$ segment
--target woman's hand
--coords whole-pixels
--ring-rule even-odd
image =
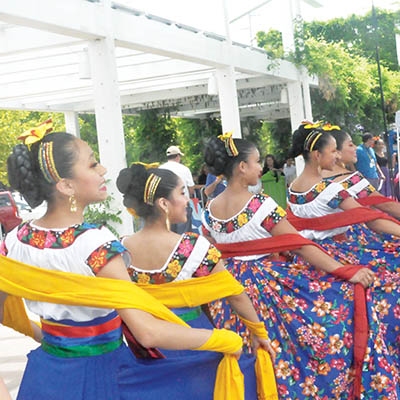
[[[243,351],[242,348],[241,349],[237,351],[234,353],[226,353],[233,356],[238,360],[239,360],[241,356]]]
[[[276,353],[272,346],[271,341],[268,339],[262,339],[255,335],[252,335],[252,347],[254,354],[259,347],[268,352],[274,364],[276,357]]]
[[[373,282],[374,278],[374,272],[367,268],[363,268],[356,272],[355,274],[349,281],[352,283],[360,283],[366,288],[370,286]]]

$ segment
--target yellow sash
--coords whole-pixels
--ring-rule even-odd
[[[201,305],[216,299],[242,293],[244,289],[232,276],[229,272],[223,271],[203,277],[158,285],[136,285],[126,281],[103,278],[89,277],[77,274],[54,271],[34,267],[0,255],[0,290],[15,296],[26,298],[32,300],[64,304],[88,306],[103,308],[136,308],[150,313],[156,317],[165,320],[187,326],[184,322],[166,307],[191,307]],[[243,376],[235,358],[230,355],[225,355],[218,368],[214,394],[214,400],[240,400],[244,398],[244,387]],[[256,370],[257,374],[259,399],[273,399],[278,398],[265,395],[277,390],[271,361],[269,355],[261,349],[257,355]],[[215,330],[212,336],[199,350],[226,351],[227,340],[220,340],[224,337],[223,330]],[[23,305],[20,299],[9,296],[7,302],[9,306]],[[23,313],[28,323],[25,311],[20,309],[18,313],[21,318],[15,318],[8,326],[24,320]],[[263,337],[262,332],[266,333],[265,328],[259,328],[261,324],[257,324],[259,329],[257,335]],[[15,315],[15,310],[11,312],[5,311],[5,315]],[[231,351],[235,345],[232,336]],[[253,325],[252,331],[256,330]],[[251,325],[249,321],[244,322]]]

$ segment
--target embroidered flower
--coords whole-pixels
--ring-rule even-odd
[[[74,242],[74,235],[75,229],[71,227],[65,231],[63,233],[60,238],[61,238],[62,245],[63,247],[67,247]]]
[[[96,251],[93,252],[90,257],[88,261],[89,266],[90,266],[95,274],[107,263],[107,253],[106,248],[102,247]]]
[[[48,231],[46,236],[45,245],[44,243],[45,248],[49,248],[55,243],[57,239],[53,232],[49,231]]]
[[[169,274],[173,277],[176,277],[180,271],[181,269],[181,267],[178,260],[172,260],[168,265],[168,267],[166,271]]]
[[[34,246],[41,249],[44,248],[45,239],[45,232],[43,231],[35,231],[32,233],[32,237],[30,239],[29,243]]]
[[[141,284],[148,284],[150,280],[150,277],[144,273],[139,273],[137,276],[137,282]]]
[[[241,213],[238,217],[238,223],[239,227],[243,226],[244,225],[248,222],[248,218],[247,214],[243,212],[244,213]]]
[[[182,240],[178,248],[178,253],[184,255],[182,256],[188,257],[191,253],[193,249],[193,244],[189,241],[191,240]]]
[[[21,228],[21,229],[18,230],[17,235],[18,239],[20,240],[24,237],[28,235],[29,231],[28,226],[28,224],[24,224]]]
[[[248,209],[252,211],[253,213],[257,211],[261,204],[260,198],[254,197],[250,202],[248,206]]]
[[[234,227],[234,223],[232,221],[228,221],[230,222],[227,222],[226,227],[226,232],[229,233],[233,232],[235,230]]]
[[[220,259],[221,255],[220,251],[213,246],[210,246],[206,257],[209,261],[210,259],[214,264],[218,263],[219,259]]]
[[[221,223],[217,221],[213,221],[212,224],[212,229],[217,232],[220,232],[222,228],[222,227]]]

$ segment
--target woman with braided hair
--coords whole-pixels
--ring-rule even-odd
[[[187,400],[191,388],[195,387],[202,394],[201,376],[183,386],[181,378],[188,365],[162,358],[160,351],[151,348],[222,351],[238,358],[241,352],[241,340],[234,333],[223,330],[192,329],[185,324],[172,323],[155,317],[148,312],[145,304],[132,308],[123,307],[116,310],[91,306],[80,306],[71,289],[71,299],[66,298],[64,304],[56,304],[58,293],[50,294],[50,302],[27,300],[27,307],[41,318],[43,337],[41,346],[30,353],[18,396],[22,400],[57,399],[78,400],[157,399],[163,397]],[[81,276],[83,280],[93,280],[95,276],[109,279],[95,279],[100,286],[109,281],[123,285],[124,281],[130,281],[123,256],[127,251],[108,229],[99,225],[86,223],[83,218],[84,208],[89,204],[105,200],[107,196],[105,177],[106,169],[97,162],[88,144],[72,135],[64,132],[57,132],[34,138],[28,135],[25,141],[30,146],[23,144],[16,145],[8,159],[9,181],[12,187],[20,192],[32,208],[47,201],[47,212],[39,219],[22,223],[6,236],[2,252],[8,257],[31,265],[33,270],[52,270],[54,275],[60,274],[65,277],[66,294],[76,276]],[[121,318],[129,329],[133,340],[132,347],[146,359],[135,358],[122,339]],[[26,292],[30,297],[36,282],[32,281],[32,290]],[[140,296],[142,291],[136,288],[133,292]],[[14,285],[9,285],[13,294],[18,278]],[[17,263],[21,267],[21,275],[27,267]],[[107,297],[106,290],[100,298]],[[210,388],[204,388],[205,392],[210,393]],[[89,299],[85,304],[92,304]],[[169,315],[166,308],[164,314]],[[149,295],[148,301],[153,302]]]
[[[349,400],[354,393],[353,376],[354,318],[358,321],[353,300],[354,283],[363,289],[373,282],[373,272],[359,266],[345,266],[334,260],[311,241],[302,238],[286,219],[286,212],[268,195],[248,193],[247,187],[256,183],[262,171],[259,153],[255,145],[244,139],[234,139],[227,134],[217,138],[210,139],[205,148],[205,160],[212,173],[223,173],[229,182],[226,190],[210,202],[203,215],[203,223],[205,232],[222,252],[226,269],[245,286],[247,292],[260,316],[265,322],[268,333],[276,352],[275,372],[280,399],[336,399]],[[211,304],[211,313],[218,327],[234,329],[246,339],[249,333],[245,326],[232,311],[226,301],[222,300]],[[278,254],[285,250],[292,250],[303,259],[302,263],[296,263]],[[305,264],[304,259],[313,265]]]
[[[369,191],[369,186],[362,184],[359,173],[346,173],[342,176],[323,178],[320,170],[331,171],[336,168],[338,155],[335,138],[340,127],[326,125],[304,123],[293,133],[293,156],[303,155],[305,162],[303,173],[290,185],[288,203],[290,210],[290,220],[303,236],[314,241],[342,263],[358,263],[366,266],[375,273],[373,281],[366,291],[365,298],[367,317],[369,325],[365,342],[365,353],[362,361],[362,370],[371,372],[362,376],[362,384],[359,395],[363,398],[400,398],[399,380],[400,374],[400,335],[400,306],[398,302],[400,294],[400,255],[397,250],[400,236],[400,226],[397,221],[383,213],[361,206],[356,195],[360,188],[359,182]]]
[[[225,297],[245,322],[258,327],[251,339],[254,351],[262,348],[273,352],[265,330],[243,288],[224,270],[219,251],[203,237],[191,232],[180,234],[170,231],[170,224],[182,223],[186,222],[186,207],[189,200],[185,194],[183,181],[171,171],[158,168],[146,168],[142,163],[134,163],[128,168],[121,170],[117,179],[117,187],[123,195],[125,205],[129,211],[144,219],[144,226],[140,231],[122,239],[122,243],[128,250],[131,256],[131,264],[128,269],[133,282],[167,288],[169,283],[188,284],[194,290],[202,292],[198,304]],[[172,310],[191,326],[211,329],[213,326],[207,316],[207,310],[198,305],[193,308],[193,302],[197,299],[192,299],[187,304],[183,303]],[[257,399],[257,389],[254,378],[254,356],[246,355],[241,358],[240,365],[245,378],[245,399]],[[214,381],[216,366],[221,359],[220,355],[209,353],[208,358],[208,373],[202,373],[203,385]],[[192,358],[195,367],[200,355],[192,352],[163,351],[167,357]],[[273,383],[273,372],[271,367],[271,375],[264,378],[272,383],[272,393],[277,390]],[[184,380],[190,374],[199,374],[198,367],[188,370]],[[228,284],[237,289],[233,292],[223,290]],[[260,397],[260,399],[278,399],[271,394],[269,397]],[[171,290],[179,292],[183,289],[177,287]],[[210,291],[207,299],[202,298]]]

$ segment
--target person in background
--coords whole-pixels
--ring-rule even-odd
[[[372,148],[374,144],[374,139],[372,133],[364,133],[362,137],[362,143],[357,148],[357,161],[355,164],[356,169],[361,172],[366,179],[378,190],[380,179],[384,179],[384,176],[379,167],[376,158],[375,153]]]
[[[123,320],[139,348],[147,353],[149,348],[157,347],[169,349],[201,349],[217,332],[204,329],[196,329],[162,320],[144,311],[140,307],[115,309],[26,300],[28,309],[40,317],[43,336],[41,346],[30,352],[17,399],[41,400],[46,399],[81,400],[126,400],[131,399],[152,400],[160,397],[187,399],[182,393],[181,368],[174,363],[170,366],[168,359],[136,359],[124,341],[122,333]],[[90,204],[104,201],[108,196],[105,181],[106,169],[97,162],[93,152],[87,143],[73,135],[63,132],[57,132],[37,137],[28,132],[24,144],[16,145],[7,161],[8,179],[12,187],[20,192],[32,208],[47,201],[47,211],[41,218],[23,223],[7,234],[3,244],[2,255],[34,267],[89,278],[101,277],[130,282],[124,257],[127,252],[116,237],[103,225],[84,222],[84,208]],[[227,331],[229,343],[236,344],[227,351],[236,356],[240,355],[241,344]],[[65,277],[65,287],[70,283]]]
[[[295,163],[295,160],[292,158],[287,158],[286,162],[283,167],[283,173],[285,177],[286,186],[289,186],[293,181],[296,178],[297,174]]]
[[[192,174],[189,168],[182,164],[181,160],[184,155],[181,151],[179,147],[172,145],[166,150],[167,162],[158,167],[162,169],[167,169],[173,172],[180,177],[184,184],[184,194],[189,198],[193,197],[194,193],[194,187],[195,185]],[[187,219],[185,223],[173,224],[171,226],[171,230],[179,234],[192,231],[192,209],[188,203],[187,208]]]
[[[381,172],[384,177],[380,182],[379,186],[379,192],[384,196],[389,197],[393,197],[392,188],[390,174],[388,166],[388,156],[386,151],[386,147],[384,141],[379,137],[374,137],[374,146],[373,148],[375,153],[377,164]]]
[[[208,201],[214,198],[225,190],[226,186],[226,180],[223,175],[216,176],[208,172],[207,176],[207,180],[205,186],[204,192],[207,197]]]

